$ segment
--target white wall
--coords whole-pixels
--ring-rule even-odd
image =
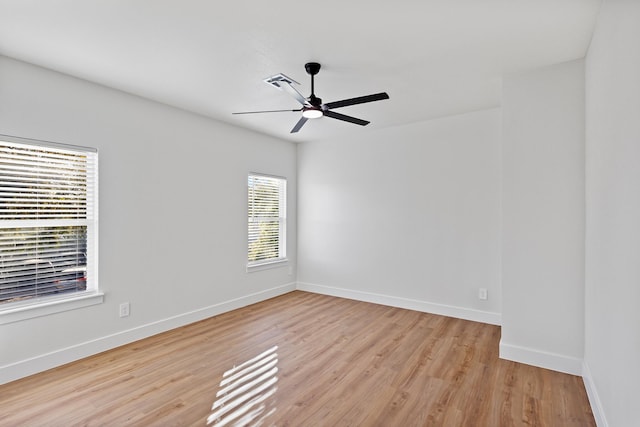
[[[289,179],[288,215],[289,219],[288,249],[294,269],[296,249],[296,146],[123,93],[0,56],[0,133],[72,144],[97,147],[100,155],[100,286],[106,295],[104,304],[0,326],[0,383],[189,322],[293,289],[296,282],[287,267],[246,274],[246,178],[249,170],[284,176]],[[118,318],[118,304],[125,301],[131,302],[131,317]]]
[[[602,5],[586,62],[586,107],[587,126],[586,139],[587,215],[586,252],[586,319],[585,378],[591,401],[600,425],[621,426],[638,425],[637,405],[640,398],[640,134],[640,2],[628,0],[605,0]]]
[[[503,296],[501,357],[576,374],[581,373],[584,340],[584,63],[580,60],[506,76],[503,80],[503,187],[502,284]]]
[[[377,131],[364,129],[345,138],[300,144],[298,153],[299,195],[299,242],[298,283],[302,289],[499,324],[501,310],[500,263],[500,109],[492,109]],[[483,301],[477,299],[480,287],[488,289],[489,300]]]

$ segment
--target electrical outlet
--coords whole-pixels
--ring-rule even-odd
[[[125,303],[121,303],[119,307],[119,316],[121,317],[125,317],[129,316],[130,312],[130,303],[128,302],[123,302]]]
[[[488,292],[486,288],[479,288],[478,293],[478,298],[482,300],[487,300],[488,298]]]

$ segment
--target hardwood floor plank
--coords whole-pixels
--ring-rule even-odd
[[[276,408],[266,419],[267,425],[292,426],[595,426],[581,378],[498,359],[499,327],[391,307],[296,291],[282,296],[164,333],[33,376],[0,386],[0,426],[130,426],[205,425],[225,372],[275,346],[278,360],[277,391],[265,401],[265,408]],[[256,408],[248,400],[238,407]]]

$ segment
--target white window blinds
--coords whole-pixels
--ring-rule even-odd
[[[0,305],[8,303],[60,294],[68,295],[82,291],[98,289],[95,278],[95,242],[97,230],[97,153],[93,150],[54,145],[45,145],[16,142],[11,138],[0,137]]]
[[[249,174],[248,179],[248,262],[249,266],[284,260],[286,256],[286,179],[276,177],[254,174]]]

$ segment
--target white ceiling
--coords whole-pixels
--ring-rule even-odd
[[[1,54],[273,136],[294,141],[305,141],[430,119],[499,105],[501,74],[584,57],[590,41],[600,0],[322,0],[312,1],[218,0],[0,0],[0,50]],[[281,72],[301,83],[298,90],[308,97],[311,85],[303,65],[311,60],[323,64],[315,83],[316,94],[326,102],[386,91],[391,99],[343,108],[337,111],[373,122],[366,128],[328,118],[308,122],[298,134],[289,133],[301,114],[293,112],[236,116],[236,111],[300,108],[292,97],[262,82],[264,78]]]

